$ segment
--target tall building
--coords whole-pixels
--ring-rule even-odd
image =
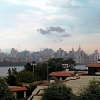
[[[98,50],[94,50],[96,51],[93,53],[93,60],[94,62],[98,62],[99,56]]]
[[[16,58],[17,56],[17,50],[16,50],[13,48],[12,47],[11,54],[11,58]]]
[[[57,50],[56,54],[57,58],[63,58],[64,56],[64,49],[63,51],[60,47],[59,50]]]
[[[0,48],[0,62],[3,62],[3,56]]]
[[[73,48],[72,47],[72,51],[69,51],[69,57],[73,59],[74,61],[75,59],[75,52]]]
[[[83,50],[82,50],[80,46],[79,47],[79,48],[76,52],[76,63],[84,63],[84,54],[85,54]]]

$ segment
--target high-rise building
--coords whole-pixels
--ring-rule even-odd
[[[76,63],[84,63],[84,52],[79,45],[79,48],[76,52]]]
[[[17,50],[16,50],[13,48],[12,47],[11,54],[11,58],[16,58],[17,56]]]
[[[0,48],[0,62],[3,62],[3,56]]]
[[[73,48],[72,47],[72,51],[69,51],[69,57],[73,59],[74,61],[75,59],[75,52]]]

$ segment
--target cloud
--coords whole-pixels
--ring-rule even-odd
[[[58,33],[62,33],[66,31],[60,27],[48,27],[50,28],[43,29],[41,28],[37,30],[39,32],[44,35],[47,34],[52,34],[53,31],[54,33],[54,31]]]
[[[37,32],[42,33],[40,34],[45,35],[50,38],[55,42],[59,42],[63,41],[62,37],[63,38],[71,36],[67,33],[66,33],[65,29],[62,28],[58,26],[59,27],[51,27],[44,29],[43,28],[37,29]]]

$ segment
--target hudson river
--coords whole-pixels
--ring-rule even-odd
[[[8,69],[11,68],[15,68],[13,67],[0,67],[0,76],[7,76]],[[88,68],[84,66],[86,65],[78,65],[74,67],[77,69],[86,69]],[[18,66],[14,67],[17,68],[17,71],[20,71],[24,69],[24,66]]]
[[[1,67],[0,68],[0,76],[7,76],[8,69],[11,68],[9,69],[13,68],[15,67]],[[16,67],[18,72],[19,71],[20,71],[24,69],[24,66],[19,66],[17,67],[16,65],[15,69]]]

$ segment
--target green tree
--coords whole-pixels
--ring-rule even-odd
[[[0,78],[0,100],[14,100],[14,97],[11,91],[10,91],[6,82],[4,79]]]
[[[40,63],[42,64],[37,64],[36,68],[35,66],[35,72],[34,70],[35,74],[35,79],[38,80],[43,80],[47,79],[47,64],[45,63]]]
[[[18,74],[17,69],[15,68],[10,69],[9,67],[8,71],[7,75],[8,73],[8,76],[6,78],[8,84],[13,86],[16,85],[17,85],[16,82],[16,77]]]
[[[23,71],[20,71],[16,77],[17,83],[30,83],[34,81],[34,76],[32,72],[25,70],[21,70]]]
[[[68,60],[64,60],[63,58],[51,58],[53,59],[49,59],[49,60],[45,62],[39,63],[35,66],[34,67],[34,79],[37,80],[43,80],[47,79],[47,74],[48,74],[55,71],[62,71],[63,69],[62,63],[63,65],[63,63],[68,64],[70,65],[75,63],[76,62],[72,60],[74,59],[69,58]],[[31,63],[27,63],[24,67],[25,70],[32,72],[33,70],[33,65],[32,67]],[[35,63],[34,60],[33,63]],[[70,67],[72,67],[71,65]]]
[[[32,72],[33,70],[33,65],[32,67],[31,63],[28,62],[24,67],[25,70]]]
[[[62,68],[63,58],[56,58],[58,59],[53,58],[49,60],[48,63],[49,69],[49,73],[55,71],[62,71]]]
[[[93,80],[89,82],[89,84],[85,87],[84,87],[81,89],[80,90],[78,95],[78,99],[76,100],[100,100],[100,80],[98,80],[94,78],[93,79]]]
[[[66,86],[67,85],[65,85],[61,83],[57,83],[50,85],[48,88],[44,89],[44,94],[42,95],[42,99],[40,100],[71,100],[73,96],[74,96],[71,88]]]

